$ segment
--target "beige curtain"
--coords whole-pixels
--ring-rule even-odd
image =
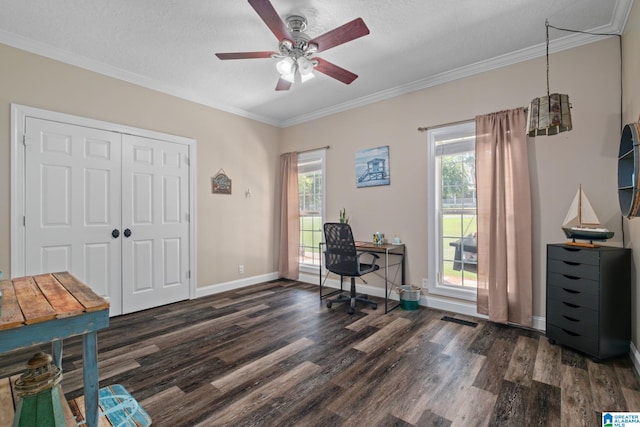
[[[297,153],[294,152],[282,154],[280,158],[281,179],[282,183],[281,194],[280,242],[279,265],[279,275],[284,278],[297,280],[299,276],[299,244],[300,240],[299,229],[300,225],[299,212],[298,176],[297,157]]]
[[[476,117],[476,163],[478,251],[478,278],[477,309],[479,313],[487,314],[491,321],[502,323],[510,322],[532,327],[532,249],[531,202],[527,146],[525,127],[526,121],[524,107]]]

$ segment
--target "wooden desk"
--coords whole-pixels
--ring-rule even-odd
[[[391,307],[389,307],[388,301],[392,288],[389,287],[389,267],[395,265],[399,265],[401,272],[401,283],[396,283],[395,279],[390,282],[397,286],[405,284],[405,245],[401,243],[397,244],[390,243],[379,245],[370,242],[356,241],[356,247],[357,251],[362,251],[378,253],[384,253],[385,255],[384,273],[385,291],[385,314],[399,306],[399,303]],[[400,263],[389,263],[390,256],[400,256]],[[377,274],[377,272],[372,273]]]
[[[385,314],[398,307],[400,303],[390,307],[388,301],[392,289],[389,285],[389,281],[393,285],[399,286],[405,283],[405,253],[406,249],[404,243],[396,244],[390,243],[379,245],[370,242],[356,241],[356,251],[361,252],[366,252],[383,253],[385,256],[384,265],[380,267],[384,270],[384,276],[380,276],[384,279],[385,287],[385,295],[384,299],[385,309]],[[341,289],[325,294],[322,293],[323,282],[322,277],[322,247],[326,244],[322,241],[319,245],[320,253],[320,300],[343,291],[341,282]],[[395,279],[390,281],[389,278],[389,266],[399,265],[401,273],[401,283],[396,283]],[[390,263],[390,256],[396,256],[400,258],[398,263]],[[375,271],[370,274],[379,274]]]
[[[3,294],[0,309],[0,353],[51,342],[54,363],[61,368],[62,362],[63,339],[81,335],[83,342],[83,372],[86,418],[88,427],[96,427],[98,422],[98,378],[97,355],[97,331],[107,327],[109,323],[109,303],[69,273],[63,272],[18,278],[0,281],[0,290]]]

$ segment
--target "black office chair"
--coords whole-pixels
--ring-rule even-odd
[[[325,267],[331,272],[340,276],[341,289],[343,277],[350,277],[351,281],[350,294],[340,294],[338,298],[328,300],[326,306],[331,309],[333,303],[350,303],[348,313],[353,315],[357,301],[372,305],[373,310],[377,308],[377,303],[368,299],[367,295],[356,295],[355,278],[380,269],[376,262],[379,257],[377,254],[370,252],[357,252],[351,228],[348,224],[340,223],[324,223],[324,229],[326,249],[325,254]],[[360,262],[360,257],[366,254],[373,256],[372,263],[370,264]]]

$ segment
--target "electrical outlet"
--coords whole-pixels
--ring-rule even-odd
[[[239,265],[238,266],[238,273],[240,274],[244,274],[244,266],[245,265],[241,264]]]

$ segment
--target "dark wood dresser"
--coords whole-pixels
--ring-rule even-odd
[[[591,356],[595,361],[628,353],[630,348],[631,320],[631,249],[603,246],[591,248],[561,244],[548,244],[547,249],[546,329],[546,334],[550,342],[567,346]]]

